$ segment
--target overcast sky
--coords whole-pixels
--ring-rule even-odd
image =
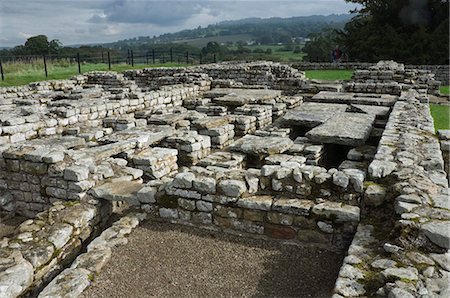
[[[356,5],[347,3],[343,0],[332,0],[248,1],[206,0],[188,1],[184,0],[174,1],[134,0],[0,0],[0,47],[14,46],[25,42],[28,37],[41,34],[47,35],[51,39],[59,39],[64,45],[107,42],[139,36],[151,36],[204,26],[226,20],[232,20],[253,17],[279,17],[306,16],[316,14],[328,15],[334,13],[346,13]]]

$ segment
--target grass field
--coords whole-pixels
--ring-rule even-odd
[[[446,105],[430,104],[430,108],[432,116],[434,120],[434,122],[435,130],[444,129],[450,129],[450,106]]]
[[[44,69],[42,64],[36,63],[20,63],[8,64],[6,62],[4,66],[5,80],[0,82],[0,87],[4,87],[24,85],[31,82],[48,80],[63,79],[67,79],[78,74],[78,68],[76,63],[60,63],[48,64],[48,76],[46,79]],[[168,67],[185,66],[185,64],[170,63],[162,64],[152,64],[148,65],[144,64],[135,64],[133,67],[124,63],[122,64],[114,64],[110,67],[112,71],[122,71],[130,69],[140,69],[148,67],[158,67],[163,66]],[[98,64],[82,64],[81,69],[82,73],[98,70],[99,71],[104,71],[108,70],[108,65],[100,63]]]
[[[310,79],[325,80],[347,80],[351,79],[353,72],[352,70],[308,70],[304,73],[306,73],[306,77]]]
[[[450,95],[450,86],[441,86],[440,89],[440,93],[444,95]]]

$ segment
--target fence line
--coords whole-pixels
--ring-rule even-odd
[[[161,50],[149,49],[149,50],[136,53],[132,50],[127,50],[126,57],[121,53],[110,51],[102,51],[97,55],[83,55],[78,52],[74,55],[59,55],[55,54],[39,55],[11,56],[0,56],[0,63],[1,80],[4,81],[8,75],[4,67],[5,63],[12,63],[16,62],[27,63],[31,63],[39,60],[43,61],[43,72],[47,78],[49,74],[48,63],[65,60],[76,63],[78,68],[78,73],[82,74],[82,65],[86,63],[99,64],[107,64],[110,71],[114,64],[122,64],[124,63],[133,67],[137,64],[145,64],[147,65],[154,64],[179,63],[192,64],[215,63],[218,57],[214,54],[202,55],[202,53],[192,53],[188,51],[176,51],[171,48],[167,51]],[[106,53],[107,62],[105,60],[105,53]]]

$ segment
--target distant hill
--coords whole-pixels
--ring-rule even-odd
[[[279,18],[251,18],[229,21],[225,21],[205,27],[199,27],[195,29],[184,30],[174,33],[169,33],[154,37],[144,36],[122,40],[115,42],[103,44],[103,46],[116,49],[135,48],[141,48],[152,45],[172,43],[185,43],[192,46],[201,47],[205,45],[208,41],[216,41],[220,43],[224,43],[233,44],[237,42],[253,42],[263,44],[290,43],[292,38],[305,37],[314,32],[318,32],[327,27],[336,28],[341,28],[352,18],[351,14],[334,14],[326,16],[317,15],[301,17]]]

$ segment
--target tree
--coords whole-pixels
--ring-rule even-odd
[[[24,45],[15,47],[14,52],[17,55],[35,55],[52,54],[56,54],[62,45],[58,40],[54,40],[48,41],[47,36],[43,35],[39,35],[28,38]]]
[[[386,0],[345,0],[348,2],[360,4],[360,8],[353,11],[358,13],[351,21],[347,23],[337,39],[342,44],[346,47],[353,59],[366,62],[375,62],[382,59],[394,59],[400,62],[415,64],[448,64],[449,44],[449,0],[425,0],[421,1],[399,0],[394,1]]]
[[[337,43],[338,33],[333,29],[328,29],[319,33],[313,34],[309,36],[311,40],[304,45],[303,51],[306,55],[304,58],[304,60],[312,62],[331,62],[331,54]]]

